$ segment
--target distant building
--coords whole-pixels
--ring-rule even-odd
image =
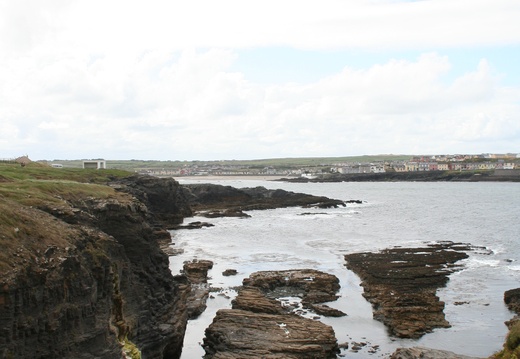
[[[15,159],[15,162],[20,164],[23,167],[32,162],[28,157],[27,155],[23,156],[22,156]]]
[[[63,165],[61,164],[51,164],[51,167],[56,168],[63,168]]]
[[[83,168],[86,169],[106,169],[106,161],[104,160],[85,160],[87,161],[83,161]]]

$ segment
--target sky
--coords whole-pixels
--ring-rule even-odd
[[[520,0],[218,0],[122,0],[0,0],[0,159],[28,155],[32,160],[75,159],[209,160],[302,157],[325,157],[388,154],[467,154],[520,152]]]

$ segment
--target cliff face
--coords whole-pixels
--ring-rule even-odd
[[[18,199],[4,198],[0,207],[0,241],[4,252],[0,266],[0,358],[122,358],[124,352],[140,350],[143,358],[176,358],[180,356],[187,318],[186,299],[189,290],[184,277],[173,277],[168,267],[168,257],[158,248],[156,223],[150,223],[156,214],[149,208],[161,209],[160,221],[179,221],[190,208],[177,196],[175,206],[163,207],[156,198],[172,200],[174,184],[166,184],[160,181],[156,188],[147,180],[148,187],[155,189],[155,194],[142,197],[142,201],[126,193],[116,192],[112,189],[103,189],[103,196],[91,195],[90,185],[82,185],[72,192],[60,190],[60,194],[36,201],[32,206]]]

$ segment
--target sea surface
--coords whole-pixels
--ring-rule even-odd
[[[208,309],[198,318],[189,322],[183,352],[182,359],[201,358],[204,354],[202,346],[205,328],[209,326],[217,310],[231,307],[231,300],[236,294],[234,288],[254,271],[312,268],[336,275],[341,283],[340,299],[328,305],[346,312],[348,316],[340,318],[320,318],[325,323],[333,326],[339,343],[363,342],[367,344],[358,352],[343,349],[342,354],[347,358],[385,358],[398,347],[422,346],[453,351],[459,354],[486,357],[501,349],[507,330],[503,323],[514,316],[503,304],[504,290],[520,287],[520,183],[454,183],[450,182],[346,183],[291,183],[249,180],[214,180],[210,182],[242,188],[261,186],[330,197],[345,200],[362,200],[363,204],[348,204],[346,208],[328,209],[313,209],[291,208],[248,212],[252,218],[186,218],[185,223],[200,220],[214,223],[214,227],[192,230],[172,231],[174,247],[183,249],[185,253],[170,258],[170,268],[174,274],[180,273],[183,262],[196,258],[214,260],[215,266],[209,273],[211,286],[217,288],[208,301]],[[446,287],[439,290],[437,295],[446,303],[445,314],[452,328],[438,329],[418,340],[397,339],[388,336],[383,324],[373,319],[371,306],[363,297],[359,278],[345,267],[344,254],[365,251],[375,251],[396,246],[416,247],[439,241],[463,242],[486,248],[469,253],[470,257],[462,261],[463,270],[452,274]],[[238,270],[238,276],[224,277],[222,272],[229,268]],[[203,183],[205,180],[180,180],[179,183]]]

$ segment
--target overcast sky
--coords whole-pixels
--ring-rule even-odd
[[[53,0],[0,0],[0,159],[28,154],[31,159],[80,159],[84,158],[186,160],[253,159],[284,157],[345,156],[369,154],[435,154],[520,152],[520,1],[516,0],[293,0],[148,0],[144,1]]]

